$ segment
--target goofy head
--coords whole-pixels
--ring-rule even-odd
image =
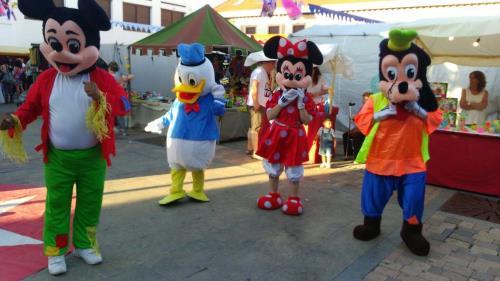
[[[412,42],[417,36],[416,32],[412,30],[391,30],[389,34],[389,39],[385,39],[380,43],[379,68],[380,89],[393,104],[401,104],[410,101],[418,101],[419,105],[427,111],[435,111],[437,108],[437,101],[429,86],[426,75],[427,69],[431,62],[430,57],[420,48]]]
[[[111,28],[110,20],[102,8],[93,0],[78,0],[78,9],[62,7],[56,7],[51,0],[19,0],[19,8],[26,16],[43,21],[43,28],[44,42],[41,44],[40,49],[47,61],[62,74],[70,76],[91,70],[94,66],[99,56],[100,38],[99,31],[105,31]]]
[[[298,89],[299,88],[305,89],[311,84],[312,80],[311,76],[313,68],[313,64],[321,65],[323,61],[323,57],[317,46],[312,42],[304,39],[294,44],[286,38],[279,36],[275,36],[268,40],[264,46],[264,54],[269,58],[277,59],[277,67],[276,82],[280,87],[283,90],[294,88]]]
[[[198,43],[192,44],[179,44],[177,48],[177,54],[180,58],[180,61],[175,73],[175,87],[171,90],[176,93],[176,97],[180,102],[188,104],[194,104],[199,98],[201,96],[211,93],[218,85],[216,84],[214,71],[212,63],[205,57],[205,53],[204,46]]]

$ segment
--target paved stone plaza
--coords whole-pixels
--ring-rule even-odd
[[[225,143],[218,146],[215,160],[206,174],[206,191],[212,202],[201,204],[187,200],[168,207],[159,207],[156,201],[166,194],[171,185],[164,147],[137,141],[155,136],[132,130],[129,135],[117,139],[117,156],[108,172],[98,237],[104,261],[100,266],[89,266],[71,255],[67,258],[68,273],[59,277],[52,277],[44,270],[28,278],[28,280],[221,280],[264,281],[401,280],[457,281],[466,280],[500,281],[500,225],[439,211],[440,206],[457,191],[427,186],[424,231],[431,244],[430,256],[424,258],[411,255],[399,237],[402,214],[395,197],[387,205],[382,222],[382,235],[371,242],[356,241],[352,236],[353,227],[362,222],[360,199],[363,166],[341,161],[336,161],[333,169],[320,169],[315,165],[307,166],[301,190],[305,211],[301,217],[284,216],[280,211],[261,211],[255,205],[257,197],[267,191],[267,178],[259,161],[250,159],[244,153],[245,141]],[[28,184],[38,186],[44,186],[41,155],[32,150],[39,141],[40,119],[25,132],[25,143],[31,160],[26,166],[16,166],[2,159],[0,166],[0,184]],[[14,110],[10,106],[0,105],[0,112]],[[191,179],[188,174],[185,188],[190,191]],[[286,179],[281,182],[286,187]]]

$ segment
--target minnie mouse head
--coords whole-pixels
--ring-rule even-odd
[[[93,0],[78,0],[78,9],[62,7],[56,7],[51,0],[19,0],[18,4],[21,11],[25,15],[31,18],[38,19],[43,21],[43,28],[44,42],[41,44],[40,49],[47,61],[61,73],[65,75],[71,76],[91,70],[95,64],[99,56],[100,38],[99,31],[105,31],[111,28],[110,20],[102,8]]]
[[[274,36],[265,43],[264,48],[264,53],[267,57],[277,59],[277,66],[276,83],[283,89],[299,88],[306,89],[311,83],[311,77],[313,66],[312,64],[321,65],[323,61],[323,57],[317,46],[312,42],[304,39],[294,44],[286,38],[279,36]]]
[[[396,104],[411,101],[418,101],[419,105],[427,111],[436,111],[438,106],[436,99],[430,87],[426,76],[427,68],[431,62],[429,55],[411,41],[418,37],[416,32],[412,30],[390,30],[389,39],[385,39],[379,44],[380,51],[379,58],[379,85],[381,90],[392,103]]]

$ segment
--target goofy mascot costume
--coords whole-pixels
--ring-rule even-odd
[[[380,225],[383,209],[396,189],[399,203],[403,210],[403,224],[400,237],[415,255],[426,256],[430,249],[429,243],[422,235],[422,218],[424,206],[426,169],[426,162],[429,158],[428,149],[428,137],[441,123],[441,113],[438,109],[437,102],[429,86],[426,76],[427,68],[430,64],[430,57],[420,48],[411,42],[418,35],[413,31],[391,30],[388,39],[383,40],[380,45],[379,72],[381,93],[372,95],[355,118],[356,125],[366,137],[356,161],[360,163],[367,163],[363,181],[361,205],[365,223],[356,227],[353,233],[355,238],[365,241],[373,239],[380,234]]]

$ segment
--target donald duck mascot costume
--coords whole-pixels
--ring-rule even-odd
[[[221,116],[225,113],[224,88],[216,83],[212,64],[204,55],[204,46],[198,43],[192,44],[180,44],[176,50],[180,59],[174,78],[176,86],[171,90],[176,93],[176,99],[171,108],[165,115],[151,122],[145,127],[145,131],[161,134],[162,130],[168,126],[166,145],[168,162],[171,169],[172,185],[169,195],[159,201],[159,205],[166,205],[184,198],[188,196],[193,199],[202,202],[206,202],[210,200],[204,192],[204,170],[210,165],[215,153],[216,142],[219,138],[219,129],[217,125],[217,116]],[[183,189],[183,183],[187,171],[191,171],[193,180],[193,190],[186,193]]]

